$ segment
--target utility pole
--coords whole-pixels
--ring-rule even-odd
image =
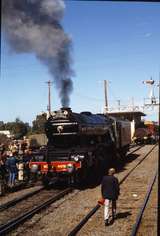
[[[51,86],[52,82],[50,80],[46,82],[48,85],[48,104],[47,109],[49,113],[50,116],[51,114]]]
[[[107,93],[107,89],[108,83],[107,85],[108,81],[106,80],[104,80],[104,86],[105,100],[105,113],[109,112],[108,111],[108,104]]]
[[[135,110],[134,103],[134,97],[132,97],[132,110],[134,111]]]
[[[117,100],[118,105],[118,109],[120,112],[120,100]]]

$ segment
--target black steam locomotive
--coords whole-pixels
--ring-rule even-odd
[[[48,140],[46,158],[44,162],[34,162],[30,163],[31,169],[37,169],[39,165],[40,170],[44,177],[43,179],[46,186],[48,185],[52,178],[65,178],[72,182],[83,181],[86,177],[88,169],[96,171],[99,163],[107,162],[111,162],[111,159],[115,157],[117,151],[124,154],[128,151],[131,140],[130,121],[121,121],[103,114],[93,114],[89,112],[74,113],[70,108],[62,108],[59,110],[54,112],[48,119],[45,126],[45,130]]]

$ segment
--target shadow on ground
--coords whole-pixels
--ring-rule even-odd
[[[125,211],[127,212],[123,212],[117,213],[116,218],[116,219],[125,218],[131,215],[131,212],[129,211]]]
[[[123,212],[117,213],[117,214],[115,218],[116,219],[111,219],[109,223],[109,225],[112,225],[115,221],[116,220],[122,218],[126,218],[131,215],[131,212],[129,211],[125,211],[127,212]]]
[[[126,168],[124,167],[129,163],[133,161],[139,157],[139,155],[135,154],[132,154],[125,156],[113,161],[113,160],[109,162],[108,161],[104,161],[99,164],[95,170],[95,168],[91,168],[88,172],[86,180],[82,182],[82,183],[75,187],[82,190],[85,189],[90,188],[94,188],[100,184],[101,184],[102,179],[104,175],[108,172],[108,169],[112,167],[115,168],[117,173],[123,172]]]
[[[87,170],[87,173],[85,179],[81,179],[81,181],[75,184],[71,185],[72,187],[76,189],[83,190],[90,188],[94,188],[101,184],[102,179],[105,174],[107,174],[109,168],[113,167],[114,168],[115,168],[117,173],[123,172],[125,170],[125,166],[129,163],[135,160],[140,155],[134,154],[130,154],[126,156],[122,156],[116,159],[111,157],[99,162],[96,166],[97,167],[92,167]],[[56,180],[52,186],[51,184],[51,188],[62,188],[67,187],[67,182],[60,181],[56,182]]]

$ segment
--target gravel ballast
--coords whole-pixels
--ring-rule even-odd
[[[110,235],[125,236],[129,236],[134,223],[140,207],[142,203],[148,187],[147,185],[149,184],[152,178],[157,167],[158,151],[157,146],[150,155],[150,157],[143,162],[121,186],[121,193],[118,201],[117,218],[114,223],[114,224],[107,227],[104,226],[103,211],[103,206],[99,209],[87,223],[79,232],[77,235],[81,235],[85,236],[89,235],[94,236]],[[46,235],[53,236],[63,236],[67,235],[96,204],[100,197],[101,197],[100,186],[95,187],[97,188],[89,188],[82,191],[76,190],[66,196],[50,206],[48,209],[39,214],[34,216],[30,221],[28,221],[22,226],[17,229],[8,235],[22,235],[22,231],[24,236],[29,236],[33,235],[40,236]],[[151,149],[152,145],[148,145],[135,153],[140,155],[134,160],[126,164],[124,170],[116,174],[116,175],[120,181],[126,173],[134,166],[135,166],[138,161],[143,158],[146,153]],[[154,221],[155,229],[156,227],[156,222]],[[156,187],[157,190],[157,184]]]

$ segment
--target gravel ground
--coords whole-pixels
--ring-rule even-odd
[[[49,190],[43,189],[45,190],[43,190],[36,194],[31,197],[27,198],[28,199],[23,200],[15,205],[4,211],[0,212],[0,220],[1,224],[4,224],[15,218],[20,216],[26,212],[30,211],[31,210],[35,207],[36,207],[41,204],[41,203],[46,201],[50,199],[54,196],[56,196],[59,192],[60,194],[60,190],[53,189]]]
[[[158,159],[157,150],[159,148],[156,148],[148,159],[135,170],[129,178],[121,186],[121,194],[118,201],[118,205],[117,218],[114,223],[114,224],[107,227],[104,226],[103,213],[103,208],[102,206],[81,230],[77,235],[90,236],[99,236],[107,235],[128,236],[130,233],[140,207],[143,201],[147,188],[147,184],[149,184],[157,165],[157,157]],[[22,235],[22,231],[24,236],[33,236],[31,235],[41,236],[45,235],[50,236],[64,236],[68,234],[75,226],[97,203],[97,200],[101,197],[100,190],[100,185],[99,187],[87,189],[83,191],[76,190],[66,196],[50,206],[47,210],[44,211],[40,214],[35,215],[31,220],[27,222],[22,226],[8,235]],[[144,156],[151,147],[151,145],[149,145],[135,153],[140,154],[135,160],[128,162],[123,170],[116,175],[120,181],[123,177],[129,170],[132,167]],[[137,197],[134,197],[136,193]],[[156,224],[156,221],[153,223]]]
[[[151,196],[148,202],[147,207],[144,212],[141,224],[141,226],[137,234],[137,236],[141,236],[148,235],[148,236],[152,235],[156,236],[158,232],[157,231],[157,224],[155,223],[157,220],[157,201],[158,191],[157,193],[158,180],[157,180],[154,185],[153,188],[151,195]]]
[[[108,234],[106,235],[126,236],[130,235],[130,233],[135,222],[138,213],[148,188],[148,185],[153,177],[154,174],[157,167],[157,160],[158,156],[157,153],[157,149],[153,151],[153,152],[147,160],[145,160],[143,164],[138,167],[136,171],[132,173],[132,174],[121,186],[121,194],[118,201],[118,205],[117,218],[114,223],[114,224],[107,227],[104,226],[103,220],[102,215],[103,217],[103,207],[101,208],[78,234],[79,235],[98,235],[102,236]],[[157,234],[142,234],[145,235],[155,236]],[[156,220],[154,223],[156,229]]]
[[[40,189],[42,186],[43,185],[39,182],[35,184],[37,185],[36,186],[31,187],[20,190],[12,193],[8,193],[4,196],[1,196],[0,199],[0,205],[1,205],[16,198],[20,197],[30,192]]]
[[[1,205],[9,201],[13,200],[13,199],[24,195],[35,190],[37,190],[42,186],[41,181],[36,182],[33,187],[30,187],[16,191],[17,192],[6,193],[6,195],[2,196],[0,196],[0,205]],[[132,147],[131,147],[130,151],[132,151],[136,149],[137,147],[138,146],[134,146]]]

